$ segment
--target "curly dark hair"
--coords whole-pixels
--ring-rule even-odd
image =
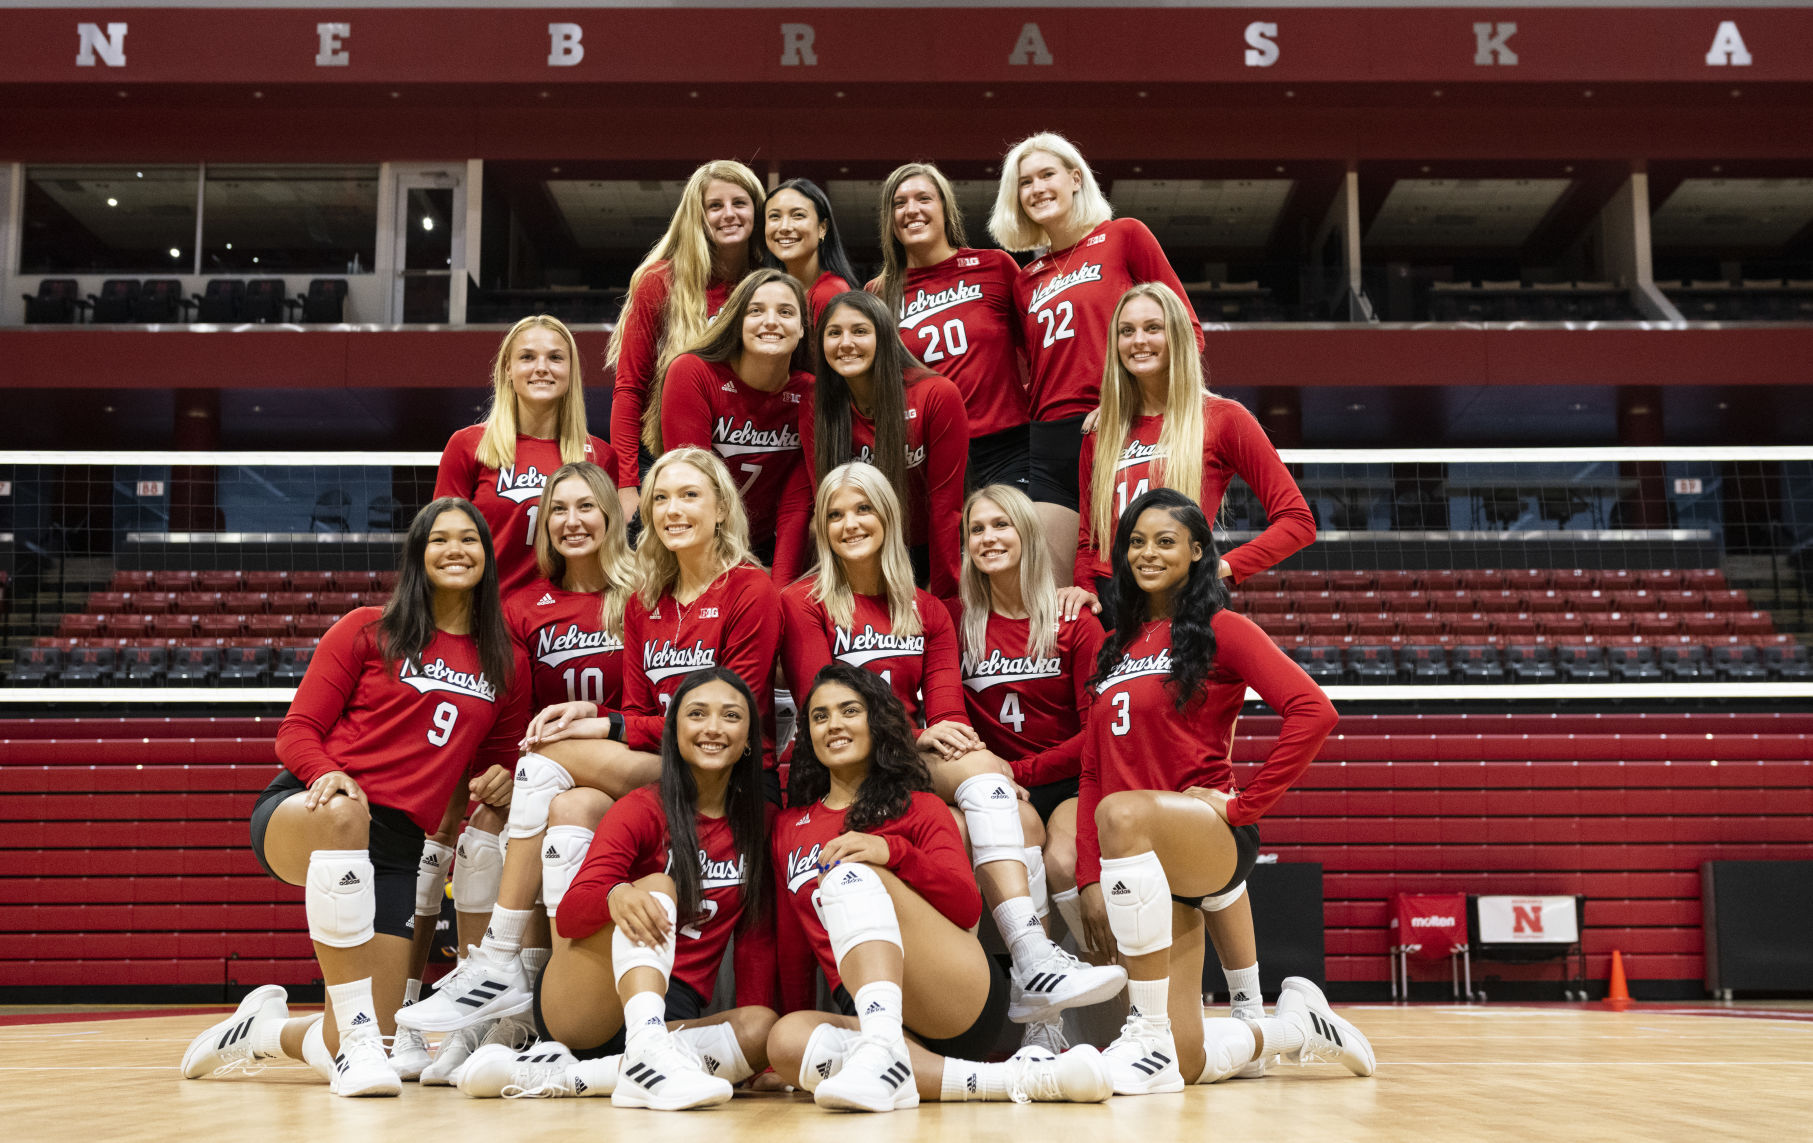
[[[662,742],[659,799],[666,819],[671,857],[669,872],[675,884],[677,915],[684,920],[696,917],[703,907],[699,862],[689,859],[698,852],[697,816],[698,786],[691,767],[679,754],[677,722],[687,694],[703,685],[721,681],[736,690],[744,701],[748,736],[743,753],[734,764],[726,794],[726,814],[734,844],[744,868],[742,888],[743,911],[739,932],[763,922],[768,904],[769,885],[766,804],[764,793],[761,730],[754,697],[748,685],[734,671],[714,666],[685,675],[668,706]]]
[[[1139,496],[1120,514],[1111,551],[1112,579],[1103,603],[1114,626],[1100,651],[1091,684],[1099,684],[1112,673],[1142,623],[1150,619],[1148,597],[1133,576],[1128,558],[1131,534],[1141,514],[1150,509],[1162,509],[1186,529],[1192,542],[1201,546],[1202,555],[1192,563],[1187,580],[1173,593],[1170,603],[1172,669],[1168,682],[1178,711],[1200,696],[1199,692],[1212,667],[1217,645],[1211,621],[1227,604],[1228,591],[1219,574],[1220,555],[1207,518],[1194,500],[1176,490],[1160,487]]]
[[[800,706],[797,734],[788,787],[788,806],[804,806],[822,798],[830,788],[830,772],[816,754],[810,734],[812,697],[823,685],[838,684],[855,691],[867,709],[871,742],[869,769],[845,818],[848,829],[865,832],[906,813],[912,792],[932,790],[931,777],[919,750],[903,704],[880,676],[858,667],[833,661],[818,673]]]

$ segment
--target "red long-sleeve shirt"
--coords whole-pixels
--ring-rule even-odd
[[[496,764],[513,768],[529,715],[529,666],[520,651],[516,654],[511,682],[506,690],[484,676],[474,640],[437,631],[416,662],[399,661],[386,668],[377,642],[380,608],[363,606],[340,618],[321,639],[275,739],[278,761],[306,785],[337,769],[351,775],[371,803],[401,811],[428,833],[436,829],[457,783]]]
[[[838,628],[824,607],[812,597],[818,578],[812,575],[789,586],[781,594],[784,628],[782,661],[795,702],[803,704],[816,673],[833,661],[859,666],[883,678],[906,707],[909,722],[916,722],[922,712],[927,726],[949,720],[966,723],[958,663],[957,639],[945,607],[923,589],[916,590],[914,605],[923,625],[920,636],[895,637],[886,597],[855,594],[852,626]]]
[[[833,298],[842,293],[849,291],[852,287],[844,278],[826,270],[808,287],[807,291],[809,312],[811,316],[812,330],[815,334],[822,324],[825,309]]]
[[[829,940],[812,900],[818,881],[817,856],[825,844],[846,832],[846,810],[830,810],[820,802],[781,811],[773,826],[772,841],[779,908],[777,941],[780,960],[780,993],[786,1011],[813,1007],[811,970],[814,957],[833,989],[841,983]],[[972,928],[981,916],[982,901],[969,860],[948,807],[934,793],[915,792],[904,814],[867,832],[886,840],[888,851],[886,867],[959,928]]]
[[[746,385],[729,364],[707,362],[691,354],[683,354],[670,365],[663,385],[661,423],[664,448],[691,446],[710,450],[725,462],[742,495],[752,537],[775,536],[774,578],[783,584],[797,577],[802,569],[814,494],[798,428],[802,417],[811,418],[813,379],[810,373],[793,372],[783,388],[769,394]]]
[[[642,418],[649,390],[653,383],[666,332],[666,311],[671,290],[672,272],[671,263],[661,262],[652,267],[627,301],[619,321],[624,326],[614,380],[611,422],[611,446],[616,465],[607,465],[620,489],[640,486],[637,464]],[[706,286],[707,319],[716,315],[738,283],[729,280],[714,280]]]
[[[1240,402],[1218,397],[1205,398],[1202,482],[1198,503],[1212,520],[1234,475],[1246,481],[1259,498],[1269,521],[1265,530],[1252,540],[1223,553],[1236,583],[1275,565],[1315,540],[1316,521],[1295,481],[1256,419]],[[1117,460],[1114,499],[1116,516],[1154,484],[1153,468],[1163,460],[1156,452],[1164,419],[1162,415],[1137,417]],[[1096,446],[1100,433],[1084,436],[1078,464],[1082,500],[1073,583],[1093,591],[1096,577],[1108,577],[1112,572],[1107,560],[1096,550],[1090,500]]]
[[[1022,269],[1014,284],[1014,299],[1028,353],[1032,419],[1042,422],[1083,416],[1096,408],[1110,336],[1109,326],[1118,300],[1131,285],[1151,281],[1168,285],[1190,311],[1190,304],[1181,282],[1149,229],[1136,219],[1122,218],[1101,223],[1075,246],[1039,257]],[[1199,352],[1205,341],[1192,311],[1190,316]]]
[[[504,620],[517,646],[528,656],[531,666],[533,704],[537,710],[553,704],[576,700],[593,701],[603,709],[618,710],[622,704],[622,640],[603,629],[601,594],[568,591],[544,578],[530,584],[504,601]]]
[[[729,821],[700,814],[695,818],[699,851],[702,918],[681,918],[671,979],[685,983],[709,999],[712,994],[720,964],[733,932],[737,1005],[775,1005],[776,964],[772,920],[736,933],[743,915],[746,860],[736,849]],[[656,786],[638,788],[613,804],[599,824],[585,859],[560,905],[557,924],[560,935],[570,940],[582,939],[612,922],[607,895],[617,885],[671,870],[673,859],[665,815]],[[772,829],[775,811],[770,806],[763,845]]]
[[[518,435],[513,463],[502,470],[480,465],[476,453],[485,426],[473,424],[454,433],[444,449],[438,469],[434,496],[460,496],[472,502],[479,510],[491,532],[498,569],[500,595],[505,598],[539,575],[533,548],[535,516],[546,480],[563,464],[558,441]],[[608,458],[608,444],[588,435],[583,460],[601,462]]]
[[[943,600],[957,596],[962,549],[961,516],[965,494],[970,428],[959,390],[947,377],[913,366],[904,374],[908,492],[909,544],[929,544],[931,593]],[[851,459],[874,463],[875,422],[851,406]],[[800,412],[799,431],[811,488],[816,488],[818,477],[815,448],[816,421],[810,403]]]
[[[1084,728],[1093,694],[1086,685],[1105,635],[1097,617],[1086,611],[1073,621],[1059,620],[1052,650],[1036,660],[1027,653],[1029,620],[989,614],[983,654],[978,660],[964,654],[961,670],[969,721],[992,752],[1012,764],[1015,780],[1028,788],[1076,776],[1080,771]]]
[[[650,753],[659,749],[667,705],[686,673],[714,665],[733,671],[749,685],[755,697],[765,740],[765,764],[772,769],[773,697],[772,674],[782,631],[779,594],[768,574],[753,564],[743,564],[723,572],[691,604],[679,605],[671,592],[660,597],[652,608],[645,608],[636,595],[627,602],[624,626],[623,701],[627,746]]]
[[[973,438],[1025,425],[1030,418],[1025,372],[1023,327],[1013,294],[1020,267],[1005,251],[962,248],[934,266],[906,270],[899,334],[917,358],[955,382],[962,396]]]
[[[1154,620],[1141,625],[1112,674],[1097,686],[1084,738],[1077,825],[1077,882],[1084,886],[1100,879],[1100,851],[1095,818],[1096,807],[1107,794],[1132,789],[1178,791],[1197,786],[1236,793],[1226,808],[1229,822],[1238,825],[1256,822],[1281,798],[1311,761],[1339,718],[1323,691],[1257,626],[1239,614],[1222,609],[1211,620],[1217,643],[1213,665],[1200,695],[1179,713],[1167,684],[1171,667],[1171,620]],[[1249,686],[1283,717],[1279,737],[1252,784],[1237,791],[1229,759],[1234,728]]]

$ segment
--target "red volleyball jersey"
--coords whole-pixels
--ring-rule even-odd
[[[810,373],[794,372],[782,389],[769,394],[745,385],[729,364],[708,362],[686,353],[669,366],[662,394],[662,441],[667,449],[692,446],[711,450],[724,461],[740,491],[753,537],[775,536],[774,578],[784,584],[801,572],[813,496],[798,426],[802,415],[811,416],[813,379]]]
[[[909,531],[909,544],[930,544],[930,591],[941,600],[956,597],[962,550],[961,517],[965,491],[970,431],[961,395],[951,380],[925,369],[909,368],[905,375],[905,398]],[[874,463],[875,422],[851,406],[852,459]],[[809,405],[800,412],[799,429],[812,489],[817,483],[814,409]]]
[[[846,832],[846,810],[830,810],[821,802],[781,810],[772,827],[772,848],[779,904],[777,921],[782,1001],[788,1011],[811,1007],[811,953],[833,989],[841,983],[829,941],[813,900],[818,881],[817,855],[825,844]],[[971,865],[947,805],[931,792],[914,792],[904,814],[867,832],[886,840],[889,855],[885,866],[954,924],[968,930],[981,916],[982,901]]]
[[[1092,696],[1086,684],[1105,636],[1097,617],[1085,610],[1075,621],[1058,620],[1055,642],[1048,654],[1036,658],[1027,651],[1030,621],[989,614],[982,656],[962,655],[961,672],[969,721],[993,753],[1011,763],[1016,781],[1028,788],[1073,777],[1080,773],[1083,730]]]
[[[666,310],[672,282],[672,264],[664,261],[652,267],[627,303],[619,320],[624,326],[614,381],[611,420],[611,446],[616,464],[606,466],[620,488],[639,487],[638,450],[641,434],[641,421],[666,336]],[[711,281],[706,288],[707,318],[715,317],[737,285],[736,281]]]
[[[765,763],[772,769],[773,697],[772,675],[782,628],[778,592],[769,576],[755,564],[743,564],[725,571],[689,604],[680,605],[670,591],[647,609],[635,595],[627,602],[624,627],[623,707],[629,747],[650,753],[659,749],[667,705],[684,676],[700,668],[716,666],[732,670],[748,684],[755,697],[765,740]]]
[[[504,605],[504,619],[517,645],[530,659],[534,708],[538,710],[557,703],[579,700],[591,701],[610,711],[622,707],[622,638],[603,629],[602,598],[600,593],[571,592],[543,578],[508,598]]]
[[[1050,421],[1082,416],[1097,407],[1105,360],[1112,338],[1109,327],[1117,302],[1131,285],[1151,281],[1168,285],[1191,311],[1185,290],[1150,230],[1138,220],[1123,218],[1101,223],[1076,245],[1035,259],[1020,272],[1013,287],[1016,311],[1020,314],[1029,363],[1032,419]],[[1196,343],[1201,350],[1204,338],[1191,310]]]
[[[812,598],[818,577],[812,575],[787,587],[780,596],[784,622],[782,662],[795,702],[803,704],[816,673],[833,660],[860,667],[883,677],[906,708],[909,721],[916,723],[922,713],[927,726],[949,720],[966,722],[959,675],[956,637],[946,608],[924,589],[916,590],[915,607],[921,619],[922,633],[915,636],[894,636],[887,600],[879,596],[854,595],[853,625],[837,628],[823,605]]]
[[[454,432],[442,454],[433,495],[465,497],[478,508],[491,532],[498,569],[500,595],[505,598],[539,575],[533,548],[535,519],[545,482],[563,463],[557,441],[518,435],[513,463],[502,470],[481,466],[475,454],[485,426],[473,425]],[[600,463],[606,461],[609,446],[595,437],[586,437],[584,460]]]
[[[457,784],[495,764],[513,768],[529,715],[529,667],[518,651],[508,687],[483,675],[476,643],[469,637],[437,632],[417,660],[384,664],[378,640],[379,607],[361,607],[340,618],[322,638],[275,738],[279,763],[307,785],[336,770],[350,774],[371,803],[402,811],[427,832],[435,831]]]
[[[1085,732],[1077,819],[1078,885],[1099,881],[1100,853],[1094,814],[1101,797],[1126,789],[1180,791],[1197,786],[1236,793],[1227,806],[1228,820],[1235,825],[1257,822],[1309,765],[1339,717],[1323,692],[1258,626],[1237,613],[1222,609],[1211,620],[1216,642],[1213,666],[1201,692],[1182,712],[1176,709],[1168,679],[1171,668],[1171,620],[1145,622],[1126,647],[1121,661],[1097,687]],[[1283,718],[1278,739],[1253,781],[1243,790],[1236,788],[1230,758],[1233,731],[1249,686]]]
[[[955,382],[963,398],[972,438],[1024,425],[1030,420],[1021,321],[1014,297],[1014,283],[1021,269],[1005,251],[962,248],[934,266],[906,270],[899,335],[917,358]]]
[[[820,274],[807,290],[808,308],[811,318],[811,330],[816,332],[822,323],[825,309],[833,298],[853,288],[843,277],[828,271]]]
[[[737,1005],[774,1005],[775,961],[772,921],[737,932],[745,908],[746,857],[736,851],[729,820],[698,814],[696,820],[702,915],[680,919],[672,980],[685,983],[707,998],[712,995],[722,958],[736,932],[734,959]],[[585,859],[562,900],[556,921],[560,935],[570,940],[582,939],[612,922],[607,895],[618,885],[672,870],[674,858],[657,786],[636,789],[612,805],[598,826]],[[772,831],[775,809],[770,806],[762,845]]]
[[[1231,481],[1236,475],[1248,483],[1262,503],[1269,524],[1259,536],[1222,554],[1232,570],[1235,584],[1278,563],[1315,540],[1316,523],[1297,484],[1256,419],[1240,402],[1211,396],[1205,402],[1202,484],[1198,502],[1212,521]],[[1160,415],[1138,417],[1116,463],[1114,508],[1117,521],[1126,506],[1158,484],[1153,468],[1163,462],[1158,449],[1164,418]],[[1096,550],[1090,508],[1095,449],[1100,433],[1084,436],[1078,463],[1082,499],[1073,583],[1094,591],[1095,578],[1111,576],[1108,560]],[[1103,544],[1111,546],[1112,535]]]

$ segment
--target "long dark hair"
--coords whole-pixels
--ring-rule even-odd
[[[897,323],[881,300],[863,290],[853,290],[834,296],[824,310],[825,319],[815,336],[816,363],[814,464],[818,473],[824,474],[853,458],[852,435],[853,403],[848,382],[830,366],[822,342],[822,331],[839,307],[852,307],[874,326],[877,348],[870,369],[874,439],[871,462],[884,474],[901,500],[905,519],[912,519],[911,491],[907,481],[905,373],[910,368],[923,368],[899,338]]]
[[[481,582],[470,594],[470,635],[476,644],[484,677],[496,688],[499,698],[511,683],[514,653],[501,611],[498,574],[491,533],[480,511],[464,498],[448,496],[433,500],[416,514],[405,537],[397,584],[377,623],[380,649],[387,670],[400,660],[420,665],[420,657],[436,634],[433,607],[434,589],[425,569],[425,551],[435,521],[441,513],[456,509],[466,515],[480,535],[485,561]]]
[[[679,712],[689,692],[709,683],[722,682],[734,688],[744,699],[748,735],[743,752],[733,765],[726,794],[726,816],[744,872],[741,890],[744,910],[738,929],[743,932],[765,915],[768,905],[769,861],[762,773],[762,731],[753,694],[747,684],[733,671],[715,666],[685,675],[668,706],[661,748],[660,802],[666,819],[671,858],[669,872],[676,888],[676,910],[683,923],[701,913],[702,892],[697,823],[698,785],[691,767],[680,754],[676,730]]]
[[[782,191],[796,191],[811,202],[819,220],[826,225],[824,237],[820,240],[817,253],[821,273],[835,274],[851,286],[859,285],[860,280],[843,244],[828,196],[817,184],[806,178],[794,178],[782,183],[767,193],[767,202]],[[766,224],[765,215],[759,220],[766,247]],[[769,253],[770,262],[779,264]]]
[[[811,699],[818,689],[828,684],[840,684],[856,692],[867,708],[871,745],[869,770],[844,821],[850,830],[866,831],[905,814],[912,792],[932,790],[931,776],[918,750],[903,704],[880,676],[862,668],[833,661],[818,673],[802,702],[788,788],[788,806],[808,806],[828,793],[831,773],[815,753],[810,731]]]
[[[1091,684],[1099,684],[1112,673],[1148,615],[1148,596],[1133,577],[1128,559],[1131,533],[1141,514],[1150,509],[1162,509],[1187,530],[1190,540],[1201,547],[1202,555],[1191,564],[1187,579],[1171,597],[1171,670],[1168,682],[1178,711],[1194,699],[1212,667],[1217,644],[1211,623],[1214,615],[1225,607],[1229,596],[1219,574],[1220,557],[1208,521],[1195,501],[1176,490],[1160,487],[1139,496],[1124,510],[1115,531],[1111,556],[1112,578],[1104,603],[1115,626],[1100,650]]]

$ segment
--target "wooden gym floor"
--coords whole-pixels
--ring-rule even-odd
[[[1813,1119],[1813,1005],[1643,1005],[1618,1013],[1593,1005],[1351,1006],[1341,1010],[1370,1035],[1380,1062],[1377,1076],[1365,1081],[1331,1065],[1282,1068],[1266,1078],[1190,1088],[1180,1095],[1115,1099],[1104,1105],[935,1105],[860,1121],[864,1142],[939,1136],[974,1141],[1089,1138],[1095,1143],[1281,1139],[1356,1143],[1367,1140],[1599,1140],[1804,1138]],[[454,1089],[407,1086],[401,1099],[337,1100],[303,1065],[281,1063],[258,1076],[184,1082],[175,1071],[185,1044],[229,1009],[143,1011],[0,1009],[0,1132],[9,1143],[216,1139],[284,1143],[348,1140],[499,1138],[579,1139],[602,1130],[659,1131],[664,1143],[772,1143],[847,1140],[854,1120],[818,1110],[805,1096],[741,1094],[724,1108],[686,1115],[614,1110],[606,1100],[511,1101],[466,1099]]]

